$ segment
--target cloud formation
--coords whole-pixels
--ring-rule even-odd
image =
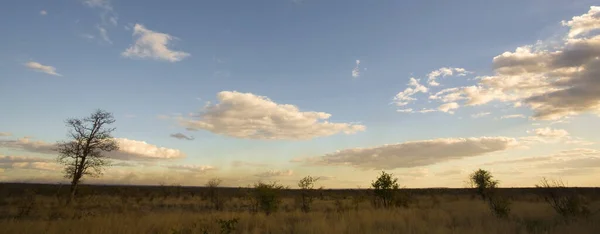
[[[435,80],[438,79],[436,78],[456,75],[457,76],[465,76],[470,72],[463,68],[442,67],[436,70],[432,71],[427,75],[428,77],[428,81],[427,81],[430,86],[437,86],[441,85]]]
[[[500,119],[506,119],[521,118],[527,118],[524,115],[520,114],[514,114],[512,115],[505,115],[500,117]]]
[[[371,169],[375,169],[379,170],[384,169],[389,170],[399,168],[410,168],[426,166],[447,161],[469,157],[478,156],[493,152],[502,151],[517,145],[517,141],[513,138],[501,137],[480,137],[478,138],[444,138],[431,140],[413,141],[367,148],[358,148],[341,150],[321,156],[302,159],[293,160],[293,162],[303,162],[309,165],[316,165],[349,166],[367,170]]]
[[[97,26],[97,28],[102,39],[109,44],[112,44],[112,42],[109,37],[108,34],[107,30],[103,27],[99,26]]]
[[[450,102],[452,103],[446,103],[439,106],[438,109],[439,111],[451,114],[454,114],[454,110],[459,108],[460,106],[459,104],[455,102]]]
[[[44,16],[48,14],[46,10],[42,10],[38,13],[43,16]]]
[[[256,174],[254,175],[257,177],[266,178],[284,176],[289,176],[293,175],[293,171],[291,170],[279,171],[281,170],[270,170],[268,171]]]
[[[32,70],[39,72],[45,73],[51,75],[58,76],[62,76],[62,75],[56,72],[56,68],[52,66],[47,65],[43,65],[37,62],[32,61],[30,62],[24,64],[24,65]]]
[[[357,78],[360,77],[360,70],[359,66],[360,64],[360,60],[356,60],[356,65],[353,69],[352,72],[352,76],[353,78]]]
[[[568,36],[557,44],[540,42],[533,45],[520,46],[513,52],[505,52],[493,58],[494,75],[481,77],[476,85],[459,87],[447,93],[456,100],[464,100],[467,106],[481,105],[494,101],[511,102],[516,106],[526,106],[533,110],[533,119],[546,120],[555,120],[588,112],[600,115],[600,60],[600,23],[599,7],[594,6],[585,14],[576,17],[562,24],[570,28]]]
[[[478,112],[480,113],[472,114],[471,117],[474,118],[479,118],[487,116],[491,114],[491,112]]]
[[[8,156],[0,155],[0,168],[5,169],[29,169],[34,170],[55,171],[59,171],[62,167],[52,160],[44,158],[35,157],[15,156]]]
[[[414,95],[420,92],[424,93],[428,92],[428,88],[420,84],[418,79],[416,79],[411,77],[409,81],[408,86],[404,91],[398,93],[393,99],[394,103],[398,106],[403,106],[407,105],[411,102],[417,100],[416,98],[412,97]]]
[[[165,167],[174,170],[180,170],[197,173],[205,173],[209,171],[216,170],[217,168],[207,165],[169,165]]]
[[[190,56],[190,54],[182,51],[175,51],[167,47],[173,39],[178,39],[168,34],[157,32],[147,29],[142,24],[135,24],[133,31],[133,36],[137,38],[133,45],[127,49],[122,54],[122,56],[130,58],[151,59],[173,62],[177,62],[182,60],[185,58]]]
[[[182,152],[180,150],[161,147],[147,143],[143,141],[139,141],[122,138],[115,138],[119,146],[119,150],[106,153],[106,156],[113,159],[122,160],[131,160],[135,161],[138,160],[142,161],[147,160],[163,160],[184,158],[186,155]],[[56,150],[56,144],[42,141],[33,141],[29,138],[22,138],[15,140],[0,140],[0,148],[11,148],[34,153],[51,154],[57,154]]]
[[[8,136],[12,136],[12,133],[8,132],[0,132],[0,137]]]
[[[328,136],[340,133],[351,134],[365,130],[365,126],[356,124],[344,123],[334,123],[327,121],[332,115],[324,112],[303,112],[293,105],[276,103],[266,97],[248,93],[242,93],[234,91],[221,91],[217,96],[219,103],[207,106],[193,119],[181,117],[176,118],[182,126],[191,131],[204,130],[214,133],[238,138],[278,140],[306,140],[318,137]]]
[[[181,140],[194,140],[194,137],[188,136],[184,134],[180,133],[176,133],[174,134],[170,134],[170,138],[171,137]]]

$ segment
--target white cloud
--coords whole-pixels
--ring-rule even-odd
[[[411,102],[417,100],[416,98],[412,97],[414,95],[419,92],[424,93],[428,92],[428,88],[420,84],[418,79],[416,79],[411,77],[408,84],[406,85],[410,86],[403,91],[398,93],[393,99],[394,103],[398,106],[403,106],[407,105]]]
[[[578,16],[573,17],[571,21],[563,21],[562,24],[571,28],[568,34],[568,37],[572,38],[589,33],[600,28],[600,6],[591,6],[589,11],[585,14]]]
[[[176,133],[174,134],[170,134],[170,138],[171,137],[182,140],[184,139],[187,140],[194,140],[194,137],[188,136],[184,134],[180,133]]]
[[[163,147],[160,147],[155,145],[149,144],[144,141],[140,141],[123,138],[115,138],[119,146],[119,150],[107,153],[107,157],[123,160],[150,160],[173,159],[178,159],[186,157],[185,153],[181,152],[180,150]]]
[[[517,141],[513,138],[501,137],[481,137],[479,138],[444,138],[431,140],[415,141],[365,148],[357,148],[340,150],[323,156],[292,160],[292,162],[303,162],[310,165],[325,165],[348,166],[364,169],[384,169],[389,170],[399,168],[410,168],[426,166],[447,161],[469,157],[478,156],[493,152],[502,151],[517,145]]]
[[[406,109],[398,109],[397,112],[404,113],[414,113],[414,112],[412,108],[408,108]]]
[[[150,160],[175,159],[184,158],[186,155],[179,150],[156,146],[156,145],[149,144],[143,141],[139,141],[122,138],[115,138],[119,146],[119,150],[106,153],[106,156],[113,159],[124,160]],[[56,145],[53,143],[49,143],[42,141],[33,141],[29,138],[21,138],[16,140],[0,140],[0,148],[11,148],[35,153],[52,154],[56,154]]]
[[[112,42],[109,37],[106,29],[100,26],[97,26],[97,28],[102,39],[106,42],[110,44],[112,44]]]
[[[438,109],[439,111],[444,112],[451,114],[454,114],[454,112],[453,110],[457,109],[461,106],[459,104],[455,102],[450,102],[452,103],[446,103],[439,106]]]
[[[427,81],[430,86],[437,86],[441,85],[435,80],[439,77],[454,76],[452,75],[460,76],[464,76],[468,74],[469,73],[471,73],[463,68],[442,67],[442,68],[432,71],[428,74],[428,81]]]
[[[479,118],[490,115],[492,113],[488,112],[482,112],[478,113],[471,115],[472,118]]]
[[[557,153],[546,156],[531,157],[525,158],[501,161],[489,163],[486,165],[509,164],[521,164],[536,167],[534,168],[550,169],[554,168],[569,169],[596,168],[600,168],[600,151],[593,149],[579,148],[568,150],[564,150]]]
[[[281,170],[270,170],[268,171],[256,174],[255,176],[263,178],[275,177],[284,176],[289,176],[293,175],[293,171],[291,170],[279,171]]]
[[[44,16],[48,14],[46,10],[42,10],[38,13],[43,16]]]
[[[227,91],[223,91],[217,94],[219,103],[206,106],[202,112],[198,113],[196,119],[189,119],[182,117],[176,118],[182,126],[189,130],[206,130],[215,133],[238,138],[280,140],[305,140],[317,137],[329,136],[340,133],[351,134],[367,129],[363,125],[344,123],[334,123],[327,121],[332,115],[324,112],[303,112],[293,105],[276,103],[266,97],[253,94]]]
[[[600,83],[597,78],[600,74],[600,36],[592,32],[600,32],[598,7],[592,7],[588,13],[575,17],[570,21],[562,23],[570,29],[569,36],[557,43],[539,43],[518,47],[512,52],[505,52],[493,58],[493,66],[495,74],[491,76],[480,77],[477,85],[461,87],[451,93],[456,96],[467,99],[465,105],[481,105],[494,101],[511,102],[518,106],[525,106],[533,110],[533,119],[540,120],[557,120],[570,116],[585,113],[592,113],[600,115]]]
[[[356,65],[353,69],[352,72],[352,76],[353,78],[357,78],[360,77],[360,70],[359,66],[360,64],[360,60],[356,60]]]
[[[171,50],[168,46],[172,40],[176,39],[176,38],[168,34],[157,32],[147,29],[142,24],[135,24],[133,34],[133,36],[137,38],[133,45],[127,49],[122,54],[122,56],[132,58],[150,59],[161,60],[172,62],[177,62],[182,60],[185,58],[190,56],[190,54],[182,51],[177,51]]]
[[[44,65],[41,64],[37,62],[32,61],[25,64],[24,65],[29,68],[33,70],[38,72],[42,72],[51,75],[58,76],[62,76],[62,75],[56,72],[56,68],[52,66]]]
[[[501,119],[505,119],[520,118],[526,118],[524,115],[520,114],[514,114],[512,115],[507,115],[501,116]]]

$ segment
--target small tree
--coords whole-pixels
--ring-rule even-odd
[[[314,185],[319,179],[319,177],[315,178],[311,176],[306,176],[298,182],[298,187],[300,187],[301,191],[301,210],[304,212],[309,212],[313,201],[313,197]]]
[[[473,187],[476,189],[476,193],[481,196],[482,199],[486,199],[487,195],[488,196],[492,189],[493,189],[497,186],[498,182],[498,181],[494,180],[493,177],[490,172],[482,169],[479,169],[475,171],[469,176],[471,185]]]
[[[264,183],[260,181],[254,185],[253,196],[254,205],[256,211],[263,211],[267,216],[276,211],[277,211],[281,202],[280,191],[286,188],[282,185],[276,183],[278,182]]]
[[[496,189],[499,183],[499,181],[493,179],[493,177],[490,172],[482,169],[478,169],[472,173],[469,177],[470,181],[472,187],[476,188],[476,192],[482,199],[482,200],[486,201],[490,209],[495,216],[501,218],[508,218],[511,209],[510,208],[511,203],[509,199],[503,197],[496,193]]]
[[[111,113],[101,110],[97,110],[88,117],[80,119],[70,119],[66,120],[67,127],[70,128],[68,135],[70,139],[57,144],[58,158],[58,162],[65,165],[64,172],[66,178],[71,179],[71,183],[69,203],[74,199],[78,186],[83,176],[89,176],[96,177],[101,175],[104,168],[110,164],[109,160],[105,157],[104,153],[119,149],[118,145],[111,134],[116,128],[107,128],[107,125],[114,123],[115,119]]]
[[[218,178],[214,178],[209,180],[206,184],[206,186],[208,190],[208,196],[213,206],[216,210],[221,210],[223,205],[222,201],[219,197],[219,186],[222,182],[222,180]]]
[[[399,189],[398,180],[397,178],[393,178],[393,174],[389,174],[384,171],[382,171],[381,175],[377,179],[377,180],[372,182],[371,186],[373,187],[374,191],[375,198],[380,200],[384,207],[389,207],[393,204],[395,195]]]

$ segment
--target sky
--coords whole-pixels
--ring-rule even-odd
[[[600,0],[413,1],[301,0],[229,1],[55,0],[4,1],[0,10],[0,142],[0,182],[25,182],[66,183],[53,150],[56,142],[67,139],[66,118],[84,118],[98,108],[114,113],[118,151],[107,153],[113,163],[100,178],[84,178],[84,183],[149,185],[168,184],[198,186],[213,178],[222,178],[224,186],[248,186],[258,181],[276,181],[293,188],[303,176],[320,177],[317,185],[327,188],[367,188],[381,171],[392,172],[403,186],[414,188],[433,187],[464,187],[469,173],[479,168],[490,170],[503,187],[532,187],[542,178],[559,179],[571,186],[600,186]]]

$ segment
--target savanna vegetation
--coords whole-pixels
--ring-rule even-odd
[[[315,188],[319,178],[307,176],[298,182],[298,188],[289,188],[275,182],[258,182],[251,186],[236,188],[219,187],[221,180],[216,178],[208,181],[205,187],[184,187],[176,185],[148,186],[118,186],[80,185],[74,198],[68,186],[41,184],[0,184],[0,229],[2,233],[341,233],[597,233],[600,228],[600,188],[566,188],[562,182],[544,179],[534,188],[499,188],[500,183],[486,170],[476,170],[468,177],[474,188],[454,189],[410,189],[401,187],[398,180],[391,174],[383,172],[373,180],[371,189],[333,189]]]
[[[544,179],[532,188],[500,188],[501,183],[489,171],[477,169],[467,178],[472,188],[456,189],[411,189],[403,187],[394,175],[384,171],[373,180],[369,189],[328,189],[318,186],[319,177],[307,176],[298,181],[297,187],[291,188],[274,181],[260,181],[246,187],[232,188],[220,187],[223,181],[218,178],[209,179],[203,187],[184,187],[177,185],[145,186],[109,186],[80,184],[84,177],[101,176],[104,168],[112,164],[104,153],[119,149],[111,134],[114,129],[107,126],[115,122],[112,114],[98,109],[87,118],[66,120],[69,140],[57,143],[58,161],[64,165],[64,176],[72,182],[66,185],[0,183],[0,233],[111,233],[348,233],[578,233],[600,233],[600,188],[567,188],[562,181]]]

